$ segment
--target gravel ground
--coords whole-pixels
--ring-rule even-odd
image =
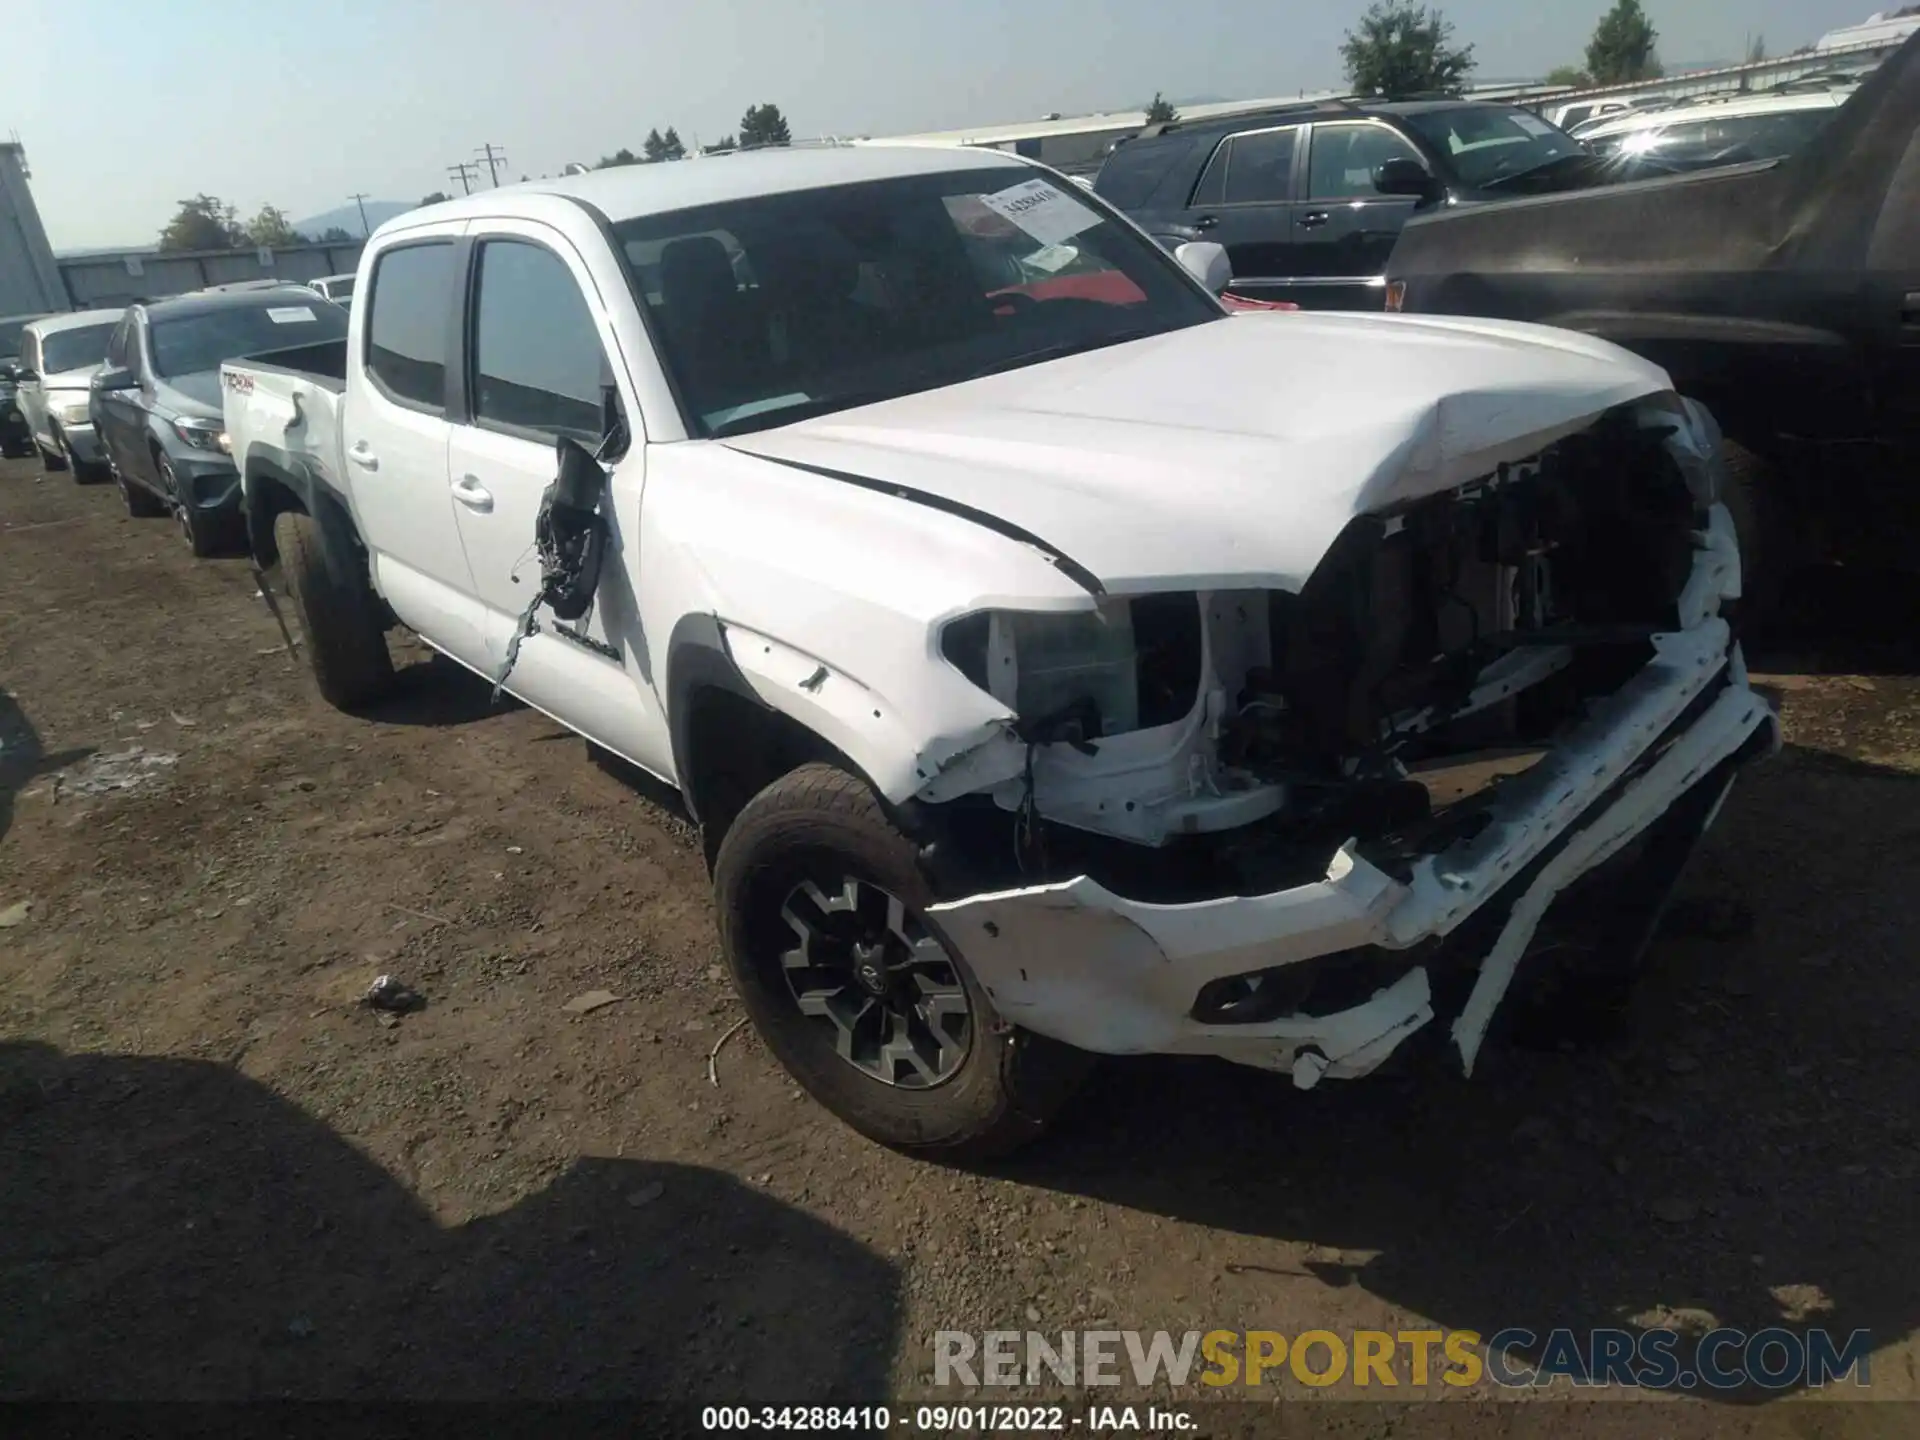
[[[582,744],[536,711],[488,704],[485,685],[398,641],[403,693],[370,719],[324,709],[290,659],[241,559],[195,563],[167,522],[129,520],[114,491],[5,461],[0,473],[0,1397],[463,1396],[862,1400],[927,1394],[935,1329],[1380,1329],[1800,1323],[1873,1332],[1872,1396],[1915,1398],[1918,977],[1909,967],[1920,930],[1920,683],[1861,652],[1776,658],[1789,749],[1741,782],[1687,883],[1688,895],[1752,907],[1754,928],[1734,939],[1664,938],[1625,1035],[1599,1048],[1496,1052],[1473,1081],[1421,1074],[1295,1094],[1286,1080],[1203,1061],[1110,1063],[1045,1146],[986,1171],[941,1170],[868,1145],[801,1097],[747,1030],[707,1058],[740,1013],[720,972],[703,868],[684,820],[588,762]],[[1571,1406],[1563,1388],[1499,1410],[1565,1434],[1914,1433],[1907,1405],[1635,1403],[1634,1391]],[[1484,1406],[1295,1406],[1345,1434],[1484,1433]],[[356,1002],[382,972],[419,990],[425,1008],[386,1018]],[[1279,1433],[1274,1413],[1213,1408],[1211,1433]],[[585,1015],[565,1003],[595,989],[620,998]],[[1286,1385],[1285,1398],[1378,1395]]]

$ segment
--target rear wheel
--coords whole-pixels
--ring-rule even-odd
[[[929,1157],[975,1159],[1006,1151],[1037,1136],[1078,1087],[1093,1057],[1006,1023],[926,911],[936,900],[917,862],[916,846],[891,823],[872,791],[857,777],[827,764],[808,764],[773,782],[745,805],[719,846],[714,873],[722,942],[737,987],[756,1029],[778,1060],[809,1094],[851,1127],[881,1143]]]
[[[358,567],[341,556],[340,574],[330,565],[326,539],[316,519],[299,511],[283,511],[274,520],[273,535],[286,588],[319,691],[328,703],[345,711],[379,698],[391,685],[395,674],[379,617],[378,601]]]
[[[109,460],[109,469],[116,483],[128,515],[134,518],[153,518],[167,513],[167,506],[149,490],[128,478],[124,472]]]

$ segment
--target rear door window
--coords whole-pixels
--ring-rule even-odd
[[[1291,198],[1293,168],[1298,136],[1298,126],[1236,135],[1229,144],[1222,203],[1230,205],[1285,202]]]
[[[399,246],[381,253],[374,268],[364,365],[380,390],[395,402],[436,412],[445,406],[445,357],[454,278],[454,245],[450,239]]]
[[[1170,175],[1176,163],[1186,156],[1191,146],[1171,141],[1137,140],[1120,145],[1104,162],[1095,180],[1094,190],[1111,204],[1123,210],[1139,209],[1147,205],[1155,192]]]

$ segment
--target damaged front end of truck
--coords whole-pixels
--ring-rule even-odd
[[[1731,621],[1741,577],[1732,521],[1719,497],[1718,431],[1701,408],[1666,393],[1627,404],[1469,482],[1375,507],[1350,520],[1300,588],[1144,592],[1108,582],[1081,611],[996,609],[953,617],[938,631],[941,656],[1004,708],[1005,718],[927,762],[925,783],[903,808],[944,901],[930,913],[1009,1022],[1093,1053],[1204,1053],[1291,1075],[1298,1086],[1367,1074],[1419,1032],[1441,1040],[1468,1073],[1516,976],[1551,968],[1575,985],[1609,986],[1635,965],[1686,862],[1743,763],[1779,747],[1777,720],[1748,681]]]

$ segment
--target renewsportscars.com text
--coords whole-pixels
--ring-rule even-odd
[[[1845,1381],[1863,1387],[1870,1383],[1870,1332],[1772,1327],[1750,1332],[1726,1327],[1691,1336],[1669,1329],[1634,1330],[1509,1327],[1486,1337],[1472,1330],[1332,1331],[1060,1331],[935,1332],[934,1384],[970,1386],[1170,1384],[1220,1389],[1294,1384],[1318,1388],[1342,1384],[1371,1389],[1478,1386],[1537,1387],[1564,1381],[1575,1385],[1667,1389],[1816,1388]]]

